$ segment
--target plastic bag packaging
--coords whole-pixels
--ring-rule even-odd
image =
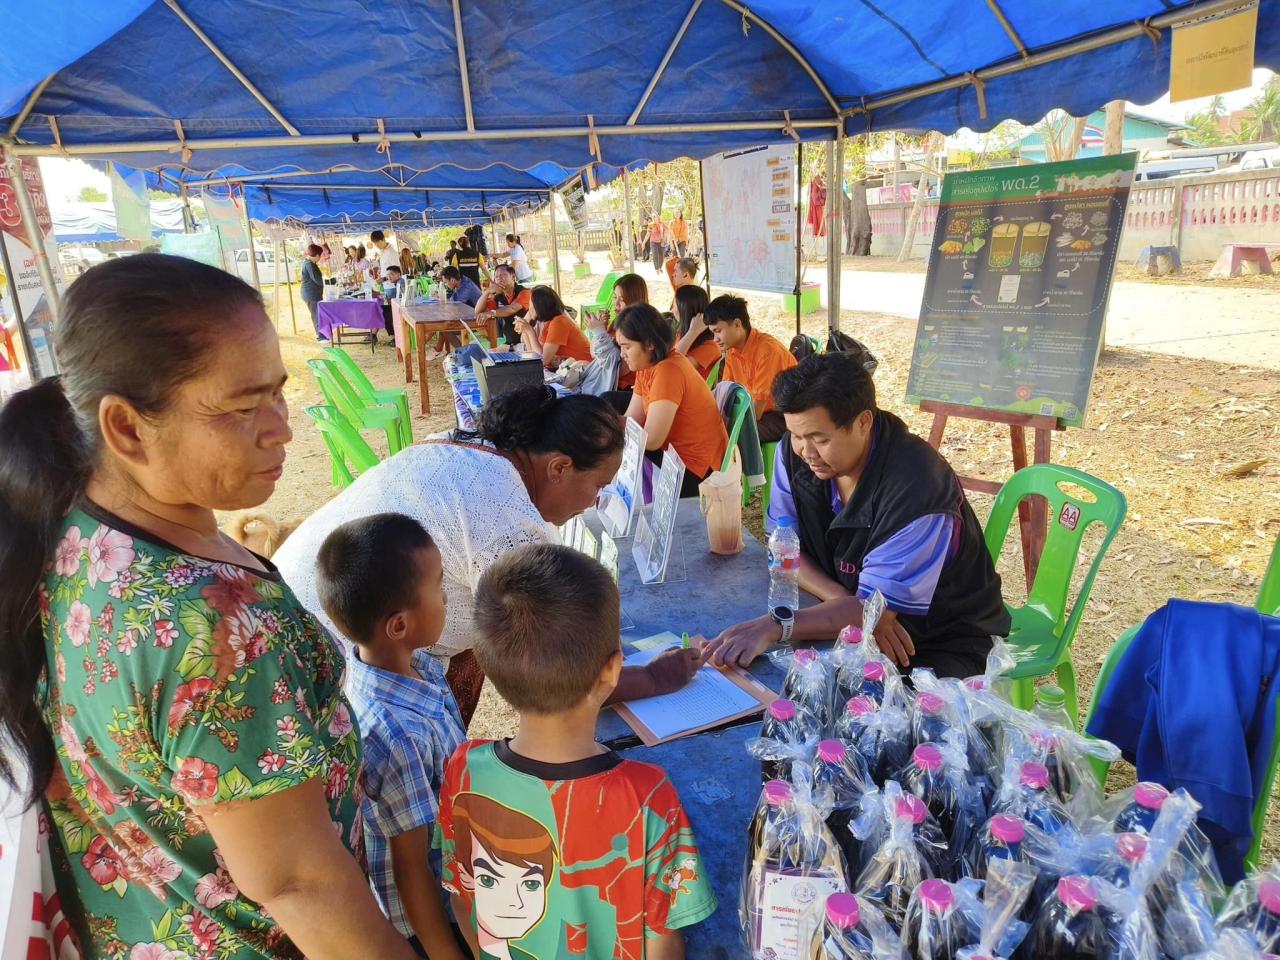
[[[954,878],[962,873],[961,861],[963,854],[969,848],[973,829],[985,819],[985,811],[979,790],[968,777],[967,761],[962,744],[964,738],[954,731],[948,731],[944,743],[922,743],[914,749],[910,760],[896,778],[903,788],[921,799],[941,828],[950,846],[944,867],[945,875]]]
[[[1029,896],[1034,886],[1035,871],[1023,864],[1008,860],[993,860],[981,888],[981,901],[978,912],[978,936],[973,943],[959,950],[957,956],[961,960],[991,960],[1011,956],[1024,939],[1029,928],[1028,924],[1019,918],[1026,912]]]
[[[837,893],[827,898],[824,913],[824,921],[812,941],[808,956],[812,960],[901,960],[901,945],[898,937],[876,906],[851,894]]]
[[[1188,955],[1184,960],[1269,960],[1274,954],[1263,954],[1252,937],[1238,929],[1225,929],[1217,932],[1216,937],[1207,949],[1199,953]]]
[[[836,702],[842,704],[860,693],[862,681],[862,667],[868,660],[877,658],[879,651],[875,649],[874,641],[867,642],[867,635],[859,626],[849,625],[841,630],[829,655],[829,661],[835,675]]]
[[[917,669],[912,672],[912,683],[917,692],[912,711],[912,726],[913,744],[942,741],[951,730],[961,733],[970,776],[981,791],[984,805],[990,803],[999,779],[1000,765],[992,744],[1000,738],[998,720],[993,713],[989,715],[991,741],[974,720],[965,686],[954,679],[939,679],[931,670]],[[986,714],[986,708],[980,708]]]
[[[903,947],[913,960],[954,960],[962,948],[978,938],[981,921],[981,906],[977,894],[977,881],[966,881],[962,884],[952,884],[940,879],[928,879],[921,882],[910,898],[902,932]]]
[[[830,789],[813,789],[806,768],[799,768],[797,785],[775,780],[765,784],[749,829],[747,856],[743,872],[740,899],[740,918],[752,958],[800,957],[823,919],[819,913],[827,895],[846,891],[846,867],[843,856],[823,820],[829,812]]]
[[[782,695],[807,711],[815,721],[817,728],[814,732],[824,736],[829,735],[834,725],[834,702],[835,692],[834,673],[827,658],[819,656],[817,651],[810,648],[802,648],[794,651],[783,682]]]
[[[1268,869],[1247,878],[1233,889],[1219,916],[1218,927],[1221,932],[1234,931],[1247,937],[1261,954],[1280,954],[1280,865],[1272,864]]]
[[[1012,753],[1006,757],[1004,773],[991,808],[991,814],[1009,814],[1020,817],[1052,837],[1073,826],[1069,812],[1050,788],[1050,772],[1044,764]]]
[[[861,860],[858,845],[849,827],[850,823],[861,814],[863,797],[874,788],[864,760],[854,744],[838,739],[825,739],[817,745],[812,774],[814,786],[830,789],[832,809],[826,820],[828,826],[850,865]]]
[[[897,781],[886,782],[884,790],[869,795],[864,805],[864,815],[852,825],[853,832],[871,852],[858,875],[855,887],[857,893],[876,904],[894,927],[901,929],[911,894],[922,880],[936,877],[948,855],[946,838],[922,801],[912,794],[904,792]]]
[[[1020,817],[1009,814],[997,814],[991,818],[975,832],[968,857],[969,870],[972,876],[983,878],[987,876],[992,863],[998,861],[1023,864],[1031,862],[1030,847],[1026,847],[1028,831],[1036,829]]]
[[[837,738],[854,743],[864,759],[873,782],[882,783],[894,772],[905,764],[910,754],[909,715],[904,708],[892,701],[883,705],[866,696],[856,696],[847,702],[836,724],[835,733]]]
[[[1044,765],[1049,773],[1049,785],[1077,822],[1101,814],[1104,799],[1103,788],[1089,763],[1091,757],[1110,763],[1120,759],[1120,751],[1111,743],[1086,737],[1069,728],[1045,722],[1044,717],[1023,711],[1014,711],[1006,716],[1006,749],[1028,751],[1031,759]],[[1019,742],[1014,745],[1009,744],[1010,735]]]
[[[1021,955],[1029,960],[1081,960],[1085,958],[1111,958],[1115,956],[1115,933],[1119,920],[1103,902],[1102,882],[1082,875],[1068,875],[1060,879],[1039,910],[1022,947]]]
[[[766,712],[759,737],[747,741],[746,748],[751,755],[761,760],[763,780],[790,780],[792,767],[796,762],[809,763],[815,754],[820,734],[817,722],[809,713],[790,700],[779,698],[772,702]]]

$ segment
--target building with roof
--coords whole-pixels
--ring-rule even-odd
[[[1186,125],[1126,110],[1124,123],[1122,151],[1142,153],[1155,150],[1167,150],[1174,147],[1195,145],[1185,140],[1185,134],[1189,129]],[[1077,158],[1102,156],[1106,121],[1105,110],[1098,110],[1088,116]],[[1025,162],[1044,162],[1046,158],[1043,139],[1038,131],[1033,129],[1019,142],[1019,156]]]

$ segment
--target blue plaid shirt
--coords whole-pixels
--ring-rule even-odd
[[[410,937],[414,933],[408,921],[394,881],[389,839],[420,827],[434,824],[438,809],[437,802],[445,763],[465,736],[456,702],[445,680],[442,663],[421,650],[415,651],[411,662],[418,678],[403,676],[361,662],[355,649],[349,649],[346,693],[356,715],[362,739],[364,796],[362,806],[370,882],[382,908],[403,936]]]

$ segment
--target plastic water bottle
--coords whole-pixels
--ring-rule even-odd
[[[1111,954],[1107,919],[1103,914],[1096,885],[1087,877],[1075,875],[1060,878],[1054,893],[1043,906],[1023,947],[1023,955],[1040,960],[1074,960],[1085,957],[1105,957]]]
[[[1003,860],[1013,862],[1023,862],[1022,846],[1026,835],[1026,821],[1019,817],[1005,814],[998,814],[990,819],[979,834],[974,859],[974,875],[980,878],[986,877],[989,863],[994,860]]]
[[[798,609],[799,601],[798,575],[799,571],[800,539],[791,517],[782,517],[770,536],[768,543],[770,582],[768,601],[770,611],[782,606],[794,612]]]
[[[811,735],[808,715],[797,709],[795,701],[779,697],[770,704],[762,725],[760,737],[775,740],[793,747],[802,743]],[[790,776],[792,761],[780,760],[762,760],[762,777],[764,781],[785,780]]]
[[[863,677],[859,695],[868,697],[878,705],[883,705],[887,672],[885,665],[879,661],[874,660],[864,663],[862,671]]]
[[[813,776],[815,786],[825,785],[831,789],[832,807],[826,823],[846,857],[846,863],[859,863],[861,855],[860,845],[849,828],[850,821],[858,815],[864,795],[873,787],[864,757],[844,741],[839,739],[825,739],[818,744]]]
[[[861,908],[855,896],[847,893],[836,893],[829,896],[826,903],[823,927],[814,941],[809,955],[812,960],[872,960],[874,950],[872,937],[862,924]]]
[[[1169,796],[1169,791],[1160,784],[1149,782],[1139,782],[1134,789],[1133,800],[1123,808],[1116,818],[1113,829],[1118,833],[1131,833],[1148,834],[1155,823],[1161,809]]]
[[[908,909],[903,930],[903,943],[908,955],[916,960],[953,960],[962,946],[973,941],[977,934],[958,908],[955,889],[946,881],[939,879],[928,879],[921,882]]]

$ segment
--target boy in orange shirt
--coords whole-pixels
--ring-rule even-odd
[[[722,380],[738,382],[752,395],[758,426],[759,438],[762,443],[778,441],[786,431],[785,419],[773,409],[772,390],[774,380],[782,372],[796,366],[797,360],[782,343],[767,333],[753,330],[745,299],[732,295],[722,295],[710,301],[703,320],[725,355]]]

